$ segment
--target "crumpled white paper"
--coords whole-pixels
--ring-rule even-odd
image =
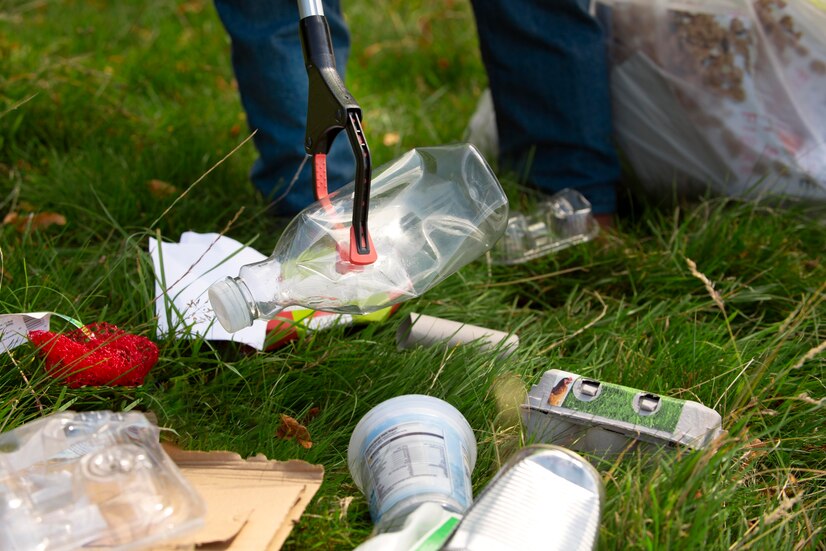
[[[37,312],[35,313],[26,313],[8,314],[0,315],[0,353],[11,350],[27,342],[27,336],[29,332],[38,330],[41,331],[49,331],[51,312]]]
[[[158,338],[171,335],[183,339],[201,337],[210,340],[234,341],[246,344],[260,350],[264,349],[267,321],[255,320],[252,326],[233,333],[226,332],[216,318],[208,300],[207,289],[215,281],[228,277],[236,277],[243,265],[261,261],[268,257],[228,237],[215,233],[202,234],[194,232],[184,232],[177,243],[159,242],[154,238],[149,238],[149,251],[155,269],[155,311],[158,318],[157,333]]]

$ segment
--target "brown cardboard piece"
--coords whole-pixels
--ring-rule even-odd
[[[206,502],[207,512],[204,526],[198,530],[152,548],[155,551],[202,549],[236,551],[275,551],[280,549],[293,527],[320,486],[323,478],[324,470],[322,466],[296,460],[282,462],[268,459],[260,454],[245,460],[236,453],[224,451],[199,452],[183,450],[164,443],[164,449],[175,462],[185,477]]]

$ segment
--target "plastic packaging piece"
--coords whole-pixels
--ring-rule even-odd
[[[400,306],[395,305],[390,307],[363,315],[338,314],[299,308],[291,308],[283,310],[267,323],[267,350],[274,350],[292,341],[303,338],[317,331],[339,326],[349,326],[385,322]]]
[[[601,512],[604,501],[604,490],[599,473],[584,459],[571,451],[555,446],[534,445],[522,449],[508,461],[481,493],[442,549],[446,551],[499,551],[505,549],[581,550],[586,551],[596,548]]]
[[[686,446],[692,448],[702,448],[723,433],[721,416],[715,411],[699,403],[654,394],[636,389],[586,378],[576,374],[554,369],[546,372],[538,384],[533,386],[521,410],[528,437],[534,441],[557,444],[574,450],[603,455],[617,454],[641,443],[647,448]]]
[[[504,358],[509,356],[515,351],[519,344],[518,336],[486,328],[414,313],[411,313],[402,320],[397,330],[396,337],[399,350],[415,348],[417,346],[432,346],[438,344],[445,344],[450,347],[477,341],[481,350],[493,350],[500,349],[500,357]]]
[[[421,504],[405,518],[404,523],[399,530],[375,535],[357,547],[355,551],[419,551],[440,549],[447,540],[460,521],[461,515],[447,511],[436,503],[427,502]]]
[[[370,217],[371,234],[378,256],[375,263],[357,267],[346,260],[350,237],[353,189],[350,184],[330,195],[330,202],[315,203],[300,213],[285,230],[268,261],[243,266],[237,278],[227,278],[209,288],[210,301],[222,326],[232,332],[250,325],[254,319],[270,319],[287,306],[296,305],[316,310],[350,314],[364,314],[419,296],[462,267],[485,253],[501,236],[507,222],[508,202],[491,168],[472,145],[456,145],[413,149],[396,161],[379,169],[372,182]]]
[[[11,551],[62,551],[99,546],[124,550],[140,548],[202,526],[205,509],[200,497],[193,491],[158,443],[159,429],[138,412],[120,413],[101,411],[80,413],[64,412],[37,420],[0,435],[0,549]]]
[[[529,216],[514,212],[509,219],[504,236],[497,243],[492,252],[493,263],[510,265],[522,263],[592,239],[599,233],[599,226],[592,214],[590,202],[580,193],[575,190],[566,188],[539,203],[534,214]]]
[[[614,123],[619,143],[644,186],[660,195],[671,196],[675,185],[681,194],[692,195],[709,188],[721,194],[750,197],[773,195],[826,201],[826,35],[826,9],[810,1],[742,0],[599,0],[597,11],[609,38]]]
[[[459,411],[448,403],[436,398],[422,395],[404,395],[385,401],[370,410],[358,423],[351,437],[348,449],[348,466],[355,483],[368,499],[371,516],[375,525],[375,534],[397,530],[403,525],[405,518],[423,503],[435,503],[450,513],[461,515],[472,503],[471,473],[476,461],[476,442],[471,428]]]

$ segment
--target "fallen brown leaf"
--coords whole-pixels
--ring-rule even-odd
[[[66,225],[66,219],[63,215],[51,212],[31,213],[20,215],[15,212],[10,212],[3,218],[3,224],[12,226],[19,232],[23,232],[29,229],[35,231],[44,229],[54,225]]]
[[[147,186],[151,195],[156,198],[165,198],[177,194],[179,191],[177,187],[164,181],[157,179],[153,179],[147,182]]]
[[[281,424],[276,431],[276,435],[279,439],[288,440],[295,438],[302,447],[309,448],[313,446],[308,429],[303,425],[293,418],[284,414],[280,414],[281,420]]]

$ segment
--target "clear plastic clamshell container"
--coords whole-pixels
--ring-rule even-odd
[[[31,422],[0,436],[0,549],[7,551],[59,551],[88,548],[138,549],[202,526],[205,507],[200,497],[189,485],[159,444],[159,429],[138,412],[118,413],[99,411],[82,413],[62,412]]]
[[[492,258],[494,263],[509,265],[522,263],[592,239],[598,234],[599,226],[593,215],[590,202],[580,193],[575,190],[567,188],[540,202],[531,216],[513,212],[508,220],[504,236],[497,242],[492,251]]]

